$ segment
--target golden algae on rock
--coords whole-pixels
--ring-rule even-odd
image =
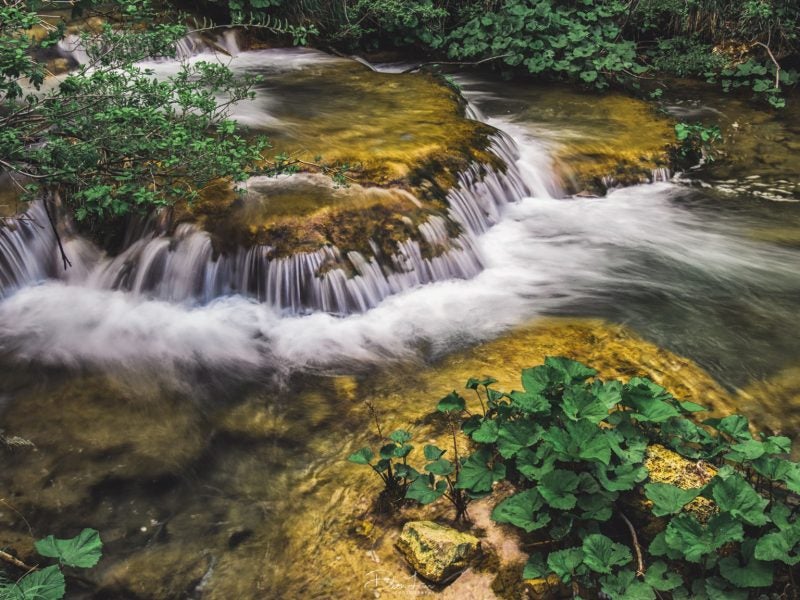
[[[718,469],[704,461],[692,461],[659,444],[653,444],[647,448],[644,464],[648,471],[648,482],[670,484],[683,489],[691,489],[703,487],[716,475]],[[703,497],[696,497],[683,509],[694,514],[700,522],[706,522],[719,511],[713,501]],[[650,501],[644,501],[645,508],[650,508]]]
[[[427,580],[437,583],[443,583],[467,568],[480,551],[480,541],[474,536],[431,521],[412,521],[406,523],[397,542],[397,547],[414,570]]]

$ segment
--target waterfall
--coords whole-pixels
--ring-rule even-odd
[[[49,224],[43,205],[35,202],[27,212],[15,219],[0,221],[0,298],[7,291],[57,275],[56,266],[55,239]]]
[[[0,246],[3,255],[0,264],[0,283],[5,291],[55,276],[96,289],[118,289],[149,297],[178,302],[208,303],[218,297],[235,294],[247,295],[293,315],[317,310],[340,315],[366,311],[392,295],[437,281],[472,278],[483,270],[483,262],[475,239],[499,221],[505,204],[530,194],[525,178],[515,164],[520,155],[511,139],[499,133],[492,141],[491,149],[506,166],[504,173],[488,165],[473,165],[460,175],[458,184],[448,195],[449,210],[446,216],[433,215],[418,226],[418,239],[407,239],[396,244],[395,252],[384,258],[373,240],[371,256],[354,251],[344,252],[331,244],[314,251],[276,257],[270,245],[258,245],[221,254],[215,253],[210,235],[192,223],[180,223],[171,235],[165,233],[164,223],[156,217],[132,223],[127,236],[130,245],[115,257],[100,258],[100,253],[89,241],[76,237],[66,243],[75,267],[64,273],[56,268],[52,234],[42,223],[47,223],[42,206],[33,204],[28,219],[0,230]],[[461,232],[454,236],[448,231],[448,221],[456,223]]]

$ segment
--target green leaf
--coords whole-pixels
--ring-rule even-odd
[[[490,419],[486,419],[481,423],[480,427],[471,434],[472,439],[476,442],[489,444],[494,442],[498,439],[499,427],[497,421]]]
[[[414,480],[419,476],[419,472],[415,469],[409,465],[400,463],[394,466],[394,474],[396,478]]]
[[[690,401],[680,401],[679,405],[683,411],[690,413],[701,412],[709,410],[703,406]]]
[[[515,459],[517,470],[530,481],[537,482],[546,474],[552,471],[556,461],[556,457],[552,450],[551,446],[543,444],[537,448],[535,452],[530,449],[526,448],[519,451]]]
[[[524,390],[528,393],[538,395],[561,382],[561,374],[556,370],[546,365],[541,365],[533,368],[524,369],[521,374],[521,378]]]
[[[742,542],[744,534],[742,525],[729,514],[724,513],[712,518],[707,525],[701,525],[691,513],[681,513],[673,518],[667,526],[664,539],[668,547],[682,553],[686,560],[690,562],[699,563],[703,557],[714,553],[725,544],[736,541]]]
[[[662,561],[657,561],[648,566],[645,577],[645,582],[656,590],[668,592],[677,588],[683,584],[683,578],[677,573],[668,571],[668,566]]]
[[[389,439],[401,445],[410,440],[412,436],[410,433],[404,430],[397,430],[388,435]]]
[[[738,588],[767,588],[772,586],[774,568],[772,564],[753,557],[753,551],[756,544],[754,540],[749,540],[743,544],[741,549],[744,560],[743,565],[737,556],[729,556],[722,558],[719,562],[719,569],[721,576]]]
[[[424,445],[424,456],[427,460],[431,461],[435,461],[439,459],[446,451],[441,449],[434,445]]]
[[[583,541],[582,548],[584,556],[584,564],[596,573],[605,574],[610,574],[615,567],[621,566],[627,564],[632,561],[632,556],[630,550],[625,546],[616,543],[604,535],[600,534],[592,534],[585,537]]]
[[[383,446],[379,449],[379,456],[383,459],[390,459],[395,457],[395,453],[399,447],[396,443],[390,443]]]
[[[602,522],[608,521],[611,517],[613,513],[613,505],[618,496],[615,492],[608,492],[597,486],[596,491],[590,492],[583,490],[578,507],[581,511],[580,518],[586,520],[592,520]],[[581,475],[589,475],[585,473]]]
[[[749,422],[747,418],[741,415],[731,415],[720,420],[708,420],[704,422],[710,424],[722,433],[726,434],[736,440],[742,442],[748,441],[752,439],[749,429]]]
[[[666,401],[673,399],[665,389],[645,378],[633,378],[623,389],[623,404],[635,411],[637,420],[659,423],[666,421],[674,417],[680,416],[680,412],[671,404]]]
[[[413,449],[413,445],[406,444],[402,446],[397,446],[394,450],[392,456],[396,458],[405,458]]]
[[[1,589],[3,600],[59,600],[66,595],[66,582],[63,574],[58,566],[53,565],[40,570],[34,571],[26,575],[15,584]]]
[[[584,556],[581,548],[576,547],[566,549],[552,552],[548,555],[547,564],[551,572],[555,573],[562,581],[567,582],[571,580],[579,566],[583,563]]]
[[[587,379],[596,375],[597,371],[581,363],[564,357],[545,357],[545,365],[555,369],[561,376],[562,384],[569,385],[579,382],[583,382]]]
[[[604,406],[607,412],[622,402],[622,391],[623,387],[620,381],[602,382],[596,379],[592,385],[591,390],[594,395]]]
[[[537,553],[530,556],[523,570],[523,579],[529,580],[532,579],[539,579],[544,578],[551,572],[547,566],[541,553]]]
[[[603,487],[607,490],[614,492],[631,490],[640,482],[647,478],[648,472],[646,468],[640,465],[630,464],[622,464],[610,470],[604,466],[598,464],[595,470],[595,474]]]
[[[732,589],[723,578],[715,577],[709,577],[704,579],[700,578],[696,579],[692,587],[693,596],[692,600],[701,598],[711,600],[747,600],[750,594],[745,590],[740,590]]]
[[[562,510],[569,510],[575,507],[577,502],[577,498],[574,493],[578,487],[579,477],[573,472],[560,469],[555,469],[541,478],[540,483],[537,488],[547,504],[554,508]]]
[[[531,446],[540,440],[543,431],[541,427],[534,422],[521,420],[519,421],[510,421],[503,423],[499,430],[497,442],[497,447],[500,454],[505,458],[513,458],[520,450]]]
[[[102,543],[98,530],[86,528],[78,536],[68,539],[57,539],[51,535],[35,543],[36,550],[40,555],[58,559],[61,563],[72,567],[89,568],[95,566],[102,556]]]
[[[648,551],[651,555],[661,557],[666,557],[672,560],[677,560],[682,558],[683,556],[682,552],[669,547],[666,542],[666,532],[662,531],[654,537],[649,546]]]
[[[573,421],[584,419],[596,424],[603,420],[608,416],[609,408],[586,389],[578,386],[571,386],[566,388],[563,395],[561,408],[566,416]]]
[[[780,561],[788,565],[796,565],[800,560],[800,555],[791,553],[800,539],[796,531],[792,530],[786,530],[769,533],[761,537],[757,542],[754,553],[755,558],[764,561]]]
[[[480,379],[476,378],[469,378],[467,382],[465,387],[468,389],[477,390],[477,388],[482,386],[484,387],[488,386],[497,382],[497,379],[490,377]]]
[[[364,447],[349,456],[347,460],[354,463],[358,464],[369,465],[374,457],[374,455],[371,449],[367,447]]]
[[[455,412],[461,412],[465,409],[466,405],[465,401],[457,392],[453,391],[438,402],[437,406],[437,410],[444,413]]]
[[[533,531],[544,527],[550,523],[550,515],[545,511],[541,511],[544,505],[543,499],[536,489],[529,489],[514,495],[504,500],[495,507],[491,515],[493,520],[500,523],[507,523],[520,528],[529,533]]]
[[[743,442],[731,445],[731,451],[723,457],[724,459],[738,462],[751,461],[762,457],[766,451],[765,443],[752,439]]]
[[[509,395],[513,406],[525,413],[538,414],[548,414],[551,409],[551,404],[541,393],[512,391]]]
[[[438,481],[433,488],[432,485],[433,483],[429,477],[424,476],[420,476],[409,485],[405,497],[409,499],[414,500],[424,505],[430,504],[439,498],[445,493],[447,486],[446,481]]]
[[[783,436],[768,436],[764,442],[765,450],[769,455],[784,454],[790,454],[791,452],[792,443],[790,438]]]
[[[454,466],[452,462],[448,460],[443,459],[439,459],[435,461],[426,465],[425,470],[430,473],[441,476],[446,476],[451,474],[454,470]]]
[[[700,494],[704,488],[694,488],[686,490],[670,484],[664,483],[650,483],[645,485],[646,497],[654,503],[652,510],[653,514],[659,517],[674,514],[680,512],[684,506],[690,502]]]
[[[766,507],[769,501],[759,495],[741,475],[736,473],[725,479],[718,478],[713,482],[712,495],[720,510],[728,513],[735,518],[740,519],[751,525],[759,526],[766,524],[769,520],[765,512]]]
[[[630,570],[623,570],[618,573],[604,576],[600,581],[602,591],[610,598],[614,600],[655,600],[656,597],[650,585],[645,582],[637,581],[635,573]]]
[[[485,448],[481,448],[468,457],[463,463],[455,487],[459,489],[465,489],[475,492],[486,492],[491,491],[494,482],[504,478],[506,473],[505,465],[494,462],[491,452]]]

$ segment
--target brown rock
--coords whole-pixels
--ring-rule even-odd
[[[480,541],[474,536],[431,521],[413,521],[405,524],[397,545],[406,560],[419,575],[432,582],[443,583],[451,579],[465,569],[480,550]]]

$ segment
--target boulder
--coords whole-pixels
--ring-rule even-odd
[[[420,576],[434,583],[444,583],[465,569],[480,550],[480,541],[474,536],[431,521],[412,521],[405,524],[397,544],[398,548],[411,566]]]

